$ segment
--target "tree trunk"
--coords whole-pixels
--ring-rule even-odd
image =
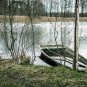
[[[74,37],[74,55],[73,64],[74,70],[77,70],[78,68],[78,55],[79,43],[78,35],[79,25],[79,0],[76,0],[75,5],[75,24]]]

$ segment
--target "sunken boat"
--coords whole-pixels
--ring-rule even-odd
[[[52,66],[56,66],[63,65],[70,67],[74,66],[73,65],[74,51],[67,47],[60,45],[43,45],[39,46],[41,47],[41,54],[39,58],[48,64]],[[87,59],[82,56],[79,54],[78,65],[80,67],[81,67],[85,68],[87,64]]]

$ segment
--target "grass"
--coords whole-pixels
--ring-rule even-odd
[[[77,72],[68,68],[64,67],[65,66],[55,67],[50,67],[42,66],[26,65],[18,65],[10,63],[3,63],[5,64],[1,64],[0,67],[0,87],[87,87],[87,73],[85,72]]]

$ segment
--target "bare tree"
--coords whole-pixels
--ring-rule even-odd
[[[76,71],[78,68],[78,62],[79,54],[78,56],[79,50],[78,52],[79,48],[79,41],[78,37],[79,23],[79,0],[76,0],[75,3],[75,24],[74,37],[74,53],[73,66]]]

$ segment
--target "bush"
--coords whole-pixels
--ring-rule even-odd
[[[19,64],[24,65],[30,65],[30,59],[28,58],[24,60]]]

